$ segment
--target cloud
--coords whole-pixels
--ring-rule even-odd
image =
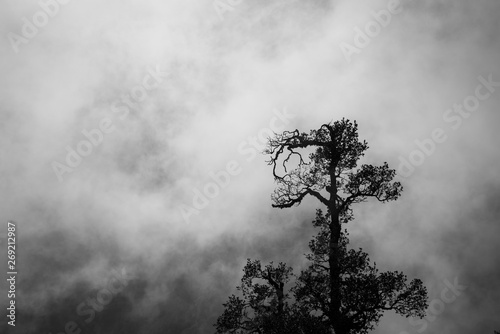
[[[444,112],[473,92],[480,74],[500,80],[498,68],[498,4],[494,1],[402,1],[402,11],[348,64],[338,44],[353,41],[354,29],[373,19],[371,12],[388,7],[386,1],[243,1],[221,19],[210,2],[189,1],[163,3],[128,1],[70,1],[15,54],[7,38],[2,39],[0,130],[2,200],[0,206],[4,219],[18,221],[19,317],[15,333],[58,332],[72,319],[90,333],[209,333],[224,303],[238,282],[247,257],[287,262],[299,270],[312,231],[310,225],[317,203],[309,199],[296,209],[278,210],[270,208],[270,194],[274,187],[271,172],[262,155],[248,162],[237,146],[268,126],[274,110],[286,108],[296,116],[288,126],[305,131],[346,116],[359,122],[360,136],[371,144],[364,161],[376,164],[386,161],[396,169],[399,156],[408,156],[416,147],[414,141],[428,138],[435,127],[443,128],[449,138],[404,182],[403,198],[391,204],[366,203],[355,208],[356,220],[349,225],[353,246],[363,246],[382,269],[402,270],[425,281],[432,298],[441,291],[443,280],[457,277],[469,287],[464,296],[429,325],[428,333],[468,333],[474,328],[487,332],[500,327],[491,310],[498,309],[498,287],[495,283],[498,246],[497,196],[499,191],[497,133],[500,92],[494,94],[455,131],[443,119]],[[112,268],[126,266],[137,276],[88,326],[75,311],[80,302],[100,289]],[[223,170],[230,160],[237,160],[243,171],[187,225],[179,212],[179,205],[192,203],[193,188],[202,188],[210,179],[209,173]],[[96,128],[103,117],[109,117],[116,127],[60,184],[51,166],[52,161],[64,163],[67,145],[74,148],[83,139],[82,130]],[[112,108],[115,101],[122,101],[156,64],[164,65],[170,76],[122,119]],[[5,38],[10,31],[20,35],[24,21],[40,10],[40,5],[3,1],[0,21]],[[416,331],[406,320],[387,315],[376,332]]]

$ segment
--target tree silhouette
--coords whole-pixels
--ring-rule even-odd
[[[330,334],[331,332],[328,327],[296,305],[290,303],[290,296],[284,286],[289,282],[293,269],[282,262],[275,268],[272,263],[262,268],[260,261],[248,259],[244,270],[244,275],[237,290],[241,291],[243,299],[234,295],[230,296],[228,302],[224,304],[225,309],[215,325],[217,333],[230,333],[293,334],[309,333],[313,334]]]
[[[420,279],[414,279],[407,285],[407,278],[403,273],[396,271],[379,273],[375,264],[371,264],[368,254],[361,250],[348,249],[347,231],[340,234],[338,254],[341,308],[340,313],[343,323],[343,327],[339,329],[331,321],[329,317],[331,313],[329,309],[331,295],[329,289],[330,273],[328,265],[329,261],[330,220],[328,215],[323,215],[322,211],[318,210],[313,225],[321,230],[308,245],[312,253],[305,255],[312,262],[310,266],[300,274],[293,290],[296,303],[308,307],[310,313],[314,312],[318,318],[335,329],[335,333],[351,333],[364,334],[373,329],[380,319],[384,311],[393,310],[399,314],[423,318],[427,305],[427,292]]]
[[[329,238],[328,217],[318,210],[313,224],[320,230],[309,243],[310,253],[305,256],[312,264],[297,276],[293,275],[292,268],[281,262],[276,268],[272,263],[262,269],[260,261],[248,259],[240,285],[237,289],[242,292],[243,298],[232,295],[224,305],[226,311],[218,318],[216,326],[217,333],[222,333],[327,334],[333,333],[328,314],[329,286],[328,253],[328,242]],[[371,264],[367,254],[360,249],[356,251],[348,248],[347,232],[342,232],[339,242],[339,263],[341,279],[341,294],[342,304],[341,313],[345,318],[349,328],[348,333],[364,334],[373,329],[385,310],[394,310],[398,313],[409,316],[423,317],[425,313],[427,293],[420,280],[416,279],[409,284],[406,283],[406,276],[398,272],[389,272],[379,273],[375,264]],[[285,287],[292,277],[296,278],[294,287]]]
[[[393,310],[402,315],[424,317],[427,304],[427,293],[420,280],[413,280],[410,284],[406,284],[406,276],[398,272],[378,273],[375,265],[371,265],[367,254],[361,251],[347,250],[347,235],[342,232],[342,225],[352,220],[352,204],[363,202],[372,197],[381,202],[396,200],[402,192],[401,183],[392,181],[396,172],[385,163],[378,167],[364,164],[356,170],[357,163],[368,147],[366,141],[360,142],[358,138],[357,123],[343,119],[333,123],[323,124],[318,130],[311,130],[309,134],[295,131],[285,131],[270,138],[266,152],[270,157],[269,164],[273,166],[273,174],[278,186],[272,195],[273,207],[287,208],[300,204],[307,195],[311,195],[326,206],[326,215],[319,209],[314,225],[320,230],[309,245],[311,253],[305,256],[313,263],[297,277],[296,284],[291,290],[294,296],[290,305],[288,301],[290,295],[284,293],[283,286],[289,279],[291,272],[282,263],[278,268],[270,267],[262,271],[258,262],[247,262],[242,288],[244,300],[232,296],[217,324],[217,333],[331,333],[332,328],[337,334],[367,333],[378,322],[384,311]],[[248,285],[248,279],[264,279],[264,285]],[[268,320],[277,326],[271,330],[263,325]],[[256,300],[268,306],[262,314]],[[289,324],[293,324],[290,332],[281,330]],[[295,168],[290,169],[289,164],[294,164]]]
[[[401,183],[392,181],[395,175],[395,170],[389,168],[387,163],[377,167],[365,164],[355,170],[358,161],[364,154],[368,147],[367,142],[358,140],[357,123],[344,119],[333,123],[323,124],[318,130],[311,130],[309,134],[296,130],[283,132],[270,139],[266,153],[270,155],[269,164],[273,166],[273,174],[278,185],[272,197],[275,208],[288,208],[300,203],[309,194],[326,206],[328,214],[328,225],[326,261],[324,268],[328,268],[328,303],[324,308],[331,325],[337,334],[349,333],[354,325],[349,315],[342,313],[341,273],[339,263],[342,224],[352,220],[352,204],[363,202],[372,197],[381,202],[396,200],[402,192]],[[304,157],[307,149],[313,149],[307,161]],[[295,162],[295,168],[289,171],[288,164]],[[279,166],[283,166],[283,172],[278,171]],[[383,307],[393,308],[389,305]]]

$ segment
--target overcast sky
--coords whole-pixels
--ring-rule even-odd
[[[310,226],[319,203],[309,198],[298,207],[282,210],[271,208],[272,171],[259,151],[269,128],[307,131],[343,117],[358,121],[360,138],[368,141],[370,147],[362,162],[388,165],[401,171],[404,191],[400,200],[386,204],[368,202],[354,207],[356,219],[348,225],[353,247],[363,247],[382,270],[402,270],[411,278],[422,278],[440,312],[424,324],[412,324],[406,319],[387,312],[374,334],[489,333],[500,329],[500,221],[499,135],[500,79],[500,2],[496,0],[403,0],[399,8],[390,7],[389,1],[267,0],[221,1],[216,8],[211,1],[88,0],[48,5],[44,15],[38,1],[0,0],[0,89],[0,147],[2,271],[6,272],[6,221],[17,221],[17,315],[15,328],[2,323],[1,332],[59,334],[72,320],[85,334],[209,333],[228,296],[235,293],[247,258],[289,263],[299,272],[313,231]],[[205,201],[197,194],[213,181],[211,175],[228,169],[233,173],[227,185],[207,188],[215,198]],[[455,281],[468,287],[451,303],[440,303],[442,290]],[[92,315],[86,302],[97,296],[110,302]],[[374,13],[390,8],[394,9],[383,25],[375,24]],[[8,305],[6,281],[0,287],[2,310]],[[400,166],[401,159],[417,161],[411,172]],[[68,152],[79,149],[88,155],[77,158]],[[452,108],[466,102],[471,112]],[[110,284],[116,288],[111,296],[103,292]],[[84,144],[89,132],[96,144]],[[415,140],[427,145],[420,154]],[[118,274],[123,284],[115,284]]]

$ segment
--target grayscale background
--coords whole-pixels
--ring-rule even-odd
[[[0,251],[2,278],[7,271],[6,236],[8,220],[17,222],[16,328],[6,325],[7,282],[0,283],[0,333],[62,334],[67,323],[74,321],[84,333],[107,334],[213,334],[213,325],[239,281],[247,258],[286,262],[298,271],[304,264],[317,202],[309,199],[300,206],[285,210],[272,209],[270,195],[275,187],[271,169],[259,151],[272,121],[281,128],[307,131],[343,117],[358,121],[360,138],[368,141],[370,148],[363,160],[378,165],[385,161],[398,170],[402,160],[419,157],[417,142],[428,140],[437,127],[447,136],[406,177],[398,176],[404,187],[402,198],[386,205],[370,202],[355,207],[355,220],[348,225],[352,246],[365,249],[381,270],[402,270],[411,278],[421,278],[429,290],[430,301],[439,297],[448,280],[468,287],[426,327],[425,334],[491,334],[500,328],[500,189],[499,164],[500,86],[465,117],[451,110],[474,94],[480,77],[500,83],[500,0],[401,0],[400,11],[356,53],[346,57],[344,45],[355,45],[356,31],[363,30],[378,11],[388,9],[388,0],[249,0],[221,2],[232,8],[222,12],[212,0],[126,0],[57,2],[44,17],[39,1],[0,0],[0,217]],[[92,319],[78,314],[77,307],[106,288],[118,270],[127,271],[126,283]],[[99,128],[101,120],[109,118],[113,128],[74,169],[67,166],[68,147],[76,150],[86,131]],[[241,170],[200,209],[193,208],[194,195],[213,181],[210,173],[222,172],[234,160]],[[374,334],[420,333],[407,319],[387,312]],[[123,101],[130,93],[140,94],[142,84],[154,70],[163,72],[162,82],[128,107]],[[23,24],[33,24],[34,14],[40,27],[27,38],[22,35]],[[286,122],[272,120],[277,113],[292,115]],[[54,166],[69,168],[59,180]]]

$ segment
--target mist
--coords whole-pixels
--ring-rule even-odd
[[[412,325],[409,320],[388,312],[373,333],[492,333],[500,328],[500,242],[499,166],[500,48],[500,2],[494,0],[464,1],[402,0],[388,23],[363,41],[357,36],[380,11],[389,9],[391,1],[276,0],[268,1],[78,1],[58,2],[31,38],[23,36],[23,26],[43,7],[37,1],[0,1],[1,42],[0,149],[2,259],[7,258],[7,220],[16,222],[16,327],[1,323],[3,333],[64,333],[71,321],[84,333],[210,333],[227,297],[235,292],[247,258],[288,263],[297,272],[307,264],[303,256],[314,230],[311,223],[320,204],[308,198],[299,206],[284,210],[272,209],[270,196],[275,186],[271,168],[261,152],[269,132],[298,129],[305,132],[344,117],[358,122],[360,137],[371,146],[361,162],[379,165],[387,160],[405,189],[400,200],[386,204],[371,201],[354,206],[355,220],[348,224],[352,247],[362,247],[382,270],[402,270],[411,278],[421,278],[428,289],[430,301],[441,298],[442,290],[456,279],[467,288],[425,325]],[[78,307],[117,280],[122,282],[100,312]],[[453,105],[469,103],[478,86],[484,97],[472,111],[457,112]],[[8,307],[8,284],[0,285],[1,307]],[[403,167],[403,160],[419,163]],[[6,259],[1,270],[8,272]]]

